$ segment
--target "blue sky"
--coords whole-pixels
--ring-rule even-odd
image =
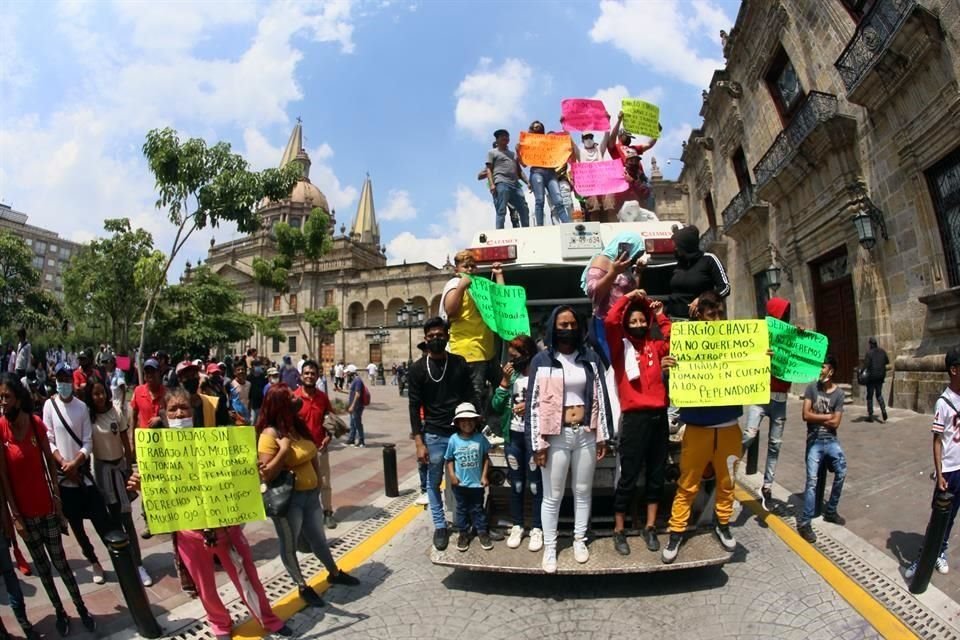
[[[184,135],[228,141],[258,169],[276,165],[296,117],[301,117],[313,168],[310,176],[336,207],[338,223],[350,223],[366,171],[371,174],[382,234],[391,261],[428,259],[436,263],[466,244],[476,231],[493,225],[493,211],[487,191],[475,180],[495,128],[506,127],[514,136],[536,118],[559,130],[559,100],[569,97],[602,97],[612,111],[624,95],[645,97],[660,104],[665,135],[653,152],[667,178],[679,174],[680,143],[699,122],[700,95],[714,69],[723,65],[718,32],[731,27],[740,3],[735,0],[556,2],[331,1],[327,2],[87,2],[2,3],[0,10],[5,39],[0,56],[0,200],[29,215],[31,222],[81,241],[102,233],[102,219],[125,216],[152,232],[160,249],[173,239],[168,222],[154,207],[153,185],[140,151],[146,130],[171,125]],[[212,232],[196,235],[176,266],[203,256]],[[236,236],[231,228],[212,231],[219,242]]]

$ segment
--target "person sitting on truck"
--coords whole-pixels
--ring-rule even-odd
[[[549,196],[552,214],[562,223],[570,222],[570,216],[564,204],[560,190],[557,174],[558,167],[546,167],[530,166],[530,186],[533,191],[535,200],[535,208],[534,215],[537,226],[544,226],[544,214],[545,194]],[[529,133],[541,135],[545,135],[545,129],[543,123],[539,121],[533,121],[529,127]],[[502,228],[501,224],[496,228]],[[500,217],[498,212],[498,222]]]
[[[501,416],[501,435],[504,440],[504,453],[507,464],[507,477],[511,487],[510,512],[513,523],[507,541],[508,548],[514,549],[520,546],[524,532],[524,510],[525,494],[528,486],[531,497],[531,525],[528,548],[532,552],[540,551],[543,546],[543,537],[541,513],[543,495],[542,486],[542,475],[539,467],[534,463],[532,450],[527,447],[524,431],[525,397],[528,386],[530,365],[533,358],[539,351],[535,342],[530,336],[520,335],[507,342],[509,361],[503,365],[501,382],[495,390],[492,401],[492,410]]]
[[[739,419],[743,412],[742,405],[725,406],[684,407],[680,409],[680,420],[686,424],[682,442],[679,477],[669,525],[669,540],[662,552],[662,563],[669,564],[676,560],[690,516],[692,504],[699,490],[701,480],[708,463],[712,465],[716,476],[715,525],[714,532],[724,549],[731,552],[736,549],[736,542],[729,528],[729,522],[734,510],[734,484],[728,464],[728,458],[739,459],[741,451],[741,434]],[[694,320],[712,322],[726,319],[724,302],[716,292],[709,291],[701,295]],[[676,364],[668,360],[662,364],[668,368]]]
[[[499,129],[494,132],[495,147],[487,152],[486,169],[491,194],[494,198],[496,214],[496,229],[504,229],[508,201],[519,212],[521,226],[529,227],[529,210],[522,190],[519,185],[519,181],[530,184],[520,167],[514,152],[508,149],[510,139],[509,132],[504,129]]]
[[[447,548],[449,537],[440,487],[444,471],[444,457],[450,437],[454,434],[453,420],[456,407],[461,403],[471,401],[473,393],[468,365],[462,356],[446,351],[449,333],[446,321],[437,316],[424,322],[424,330],[427,354],[410,366],[407,376],[410,424],[416,447],[417,458],[420,463],[428,464],[428,479],[427,491],[432,519],[435,528],[433,544],[441,552]]]
[[[617,234],[601,253],[595,255],[583,272],[581,279],[581,289],[591,298],[593,313],[588,333],[592,345],[603,358],[606,366],[610,361],[610,352],[605,333],[604,320],[612,305],[623,296],[638,288],[639,280],[634,271],[634,266],[641,268],[646,263],[640,259],[644,254],[645,242],[640,235],[630,230]]]
[[[630,548],[624,533],[626,514],[632,503],[642,469],[644,474],[646,521],[643,533],[648,550],[655,553],[660,547],[655,526],[658,506],[662,493],[669,435],[666,410],[668,403],[667,388],[662,375],[661,362],[670,363],[669,344],[671,321],[664,313],[662,302],[648,301],[642,291],[635,290],[618,299],[607,315],[605,322],[622,414],[618,446],[620,473],[614,497],[614,547],[620,555],[630,555]]]
[[[557,525],[568,471],[572,471],[575,517],[573,551],[577,563],[586,563],[589,559],[586,537],[590,515],[595,464],[605,456],[607,443],[613,432],[611,411],[601,360],[589,346],[585,345],[582,327],[572,307],[563,305],[554,309],[546,326],[546,349],[535,356],[530,366],[530,380],[525,399],[524,429],[537,466],[544,468],[544,492],[542,510],[544,545],[542,568],[546,573],[555,573],[557,569]]]
[[[651,297],[664,303],[666,313],[674,320],[688,320],[694,315],[700,295],[708,291],[713,291],[722,299],[730,294],[730,283],[724,268],[716,254],[701,251],[699,244],[700,233],[697,227],[692,224],[675,230],[672,237],[675,247],[675,268],[670,280],[670,294]]]

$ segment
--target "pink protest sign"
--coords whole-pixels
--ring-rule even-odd
[[[609,116],[602,101],[593,99],[564,99],[561,103],[561,111],[564,131],[593,131],[606,130],[610,128]]]
[[[130,358],[127,356],[116,356],[116,360],[117,368],[122,371],[128,371],[130,368]]]
[[[606,161],[592,162],[580,162],[572,164],[573,187],[580,196],[590,196],[620,193],[628,189],[628,185],[624,178],[624,166],[619,159]]]

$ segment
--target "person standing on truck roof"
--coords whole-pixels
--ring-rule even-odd
[[[605,131],[600,144],[596,143],[593,132],[582,132],[581,137],[582,147],[575,145],[571,136],[576,162],[598,162],[605,161],[611,133]],[[616,198],[614,193],[586,197],[585,217],[586,221],[609,222],[617,222]]]
[[[440,487],[444,472],[444,458],[450,438],[455,432],[453,421],[455,410],[460,403],[472,401],[473,393],[469,367],[462,356],[446,351],[449,333],[446,321],[438,316],[426,321],[423,325],[427,354],[411,365],[407,377],[410,424],[415,443],[418,462],[428,465],[427,474],[427,492],[431,514],[435,530],[433,544],[438,551],[446,550],[449,542],[449,531],[447,527]]]
[[[508,132],[502,128],[494,132],[495,147],[487,153],[486,169],[490,191],[494,198],[496,214],[496,229],[504,229],[508,201],[519,212],[521,226],[529,227],[529,211],[522,190],[519,185],[521,181],[529,186],[529,182],[521,169],[514,152],[508,149],[510,138]]]
[[[670,280],[670,294],[650,297],[664,303],[666,313],[674,320],[688,320],[694,315],[700,295],[708,291],[713,291],[723,298],[730,294],[730,283],[724,268],[716,254],[703,252],[699,245],[700,234],[698,228],[692,224],[675,230],[672,237],[675,248],[676,266]]]
[[[491,196],[496,208],[497,202],[497,198],[495,186],[491,176],[488,172],[486,165],[477,173],[477,180],[485,180],[487,184],[487,188],[491,192]],[[519,215],[517,211],[512,204],[508,201],[507,206],[512,227],[517,228],[521,227]],[[497,147],[497,143],[495,140],[491,145],[495,150]]]
[[[573,553],[577,563],[585,563],[590,559],[585,537],[589,524],[595,464],[606,455],[606,444],[614,432],[602,361],[584,342],[582,327],[573,309],[565,304],[554,309],[546,326],[546,350],[535,356],[530,366],[530,380],[525,399],[524,429],[537,466],[543,468],[544,492],[542,510],[544,545],[542,568],[546,573],[555,573],[557,569],[557,527],[568,471],[572,473],[575,515]]]
[[[607,336],[610,341],[611,358],[622,412],[618,449],[620,473],[614,497],[614,547],[620,555],[630,555],[630,548],[624,533],[626,515],[636,493],[638,479],[643,471],[646,508],[646,521],[643,533],[648,551],[655,552],[660,548],[655,526],[658,506],[663,489],[669,434],[666,409],[668,405],[667,388],[662,374],[661,363],[670,364],[669,345],[671,322],[663,312],[663,303],[647,300],[642,290],[635,290],[618,299],[605,318]]]
[[[468,250],[461,250],[454,257],[455,276],[448,281],[441,294],[440,317],[449,322],[449,352],[462,356],[467,361],[473,388],[473,397],[470,401],[484,414],[486,407],[486,383],[493,380],[495,363],[494,334],[484,321],[469,291],[472,275],[476,267],[476,261],[472,252]],[[500,263],[493,263],[491,273],[499,285],[505,284]]]
[[[549,196],[552,212],[562,224],[570,221],[570,216],[565,207],[559,185],[557,174],[558,167],[544,167],[530,166],[530,185],[535,197],[535,220],[537,226],[544,226],[544,212],[545,194]],[[545,131],[544,125],[539,121],[533,121],[529,128],[529,133],[543,135]]]

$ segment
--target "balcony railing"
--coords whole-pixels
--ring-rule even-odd
[[[916,5],[916,0],[877,0],[861,21],[853,37],[835,64],[848,92],[857,86],[888,47],[893,37],[902,26]]]
[[[811,91],[795,113],[791,122],[778,136],[754,169],[758,188],[763,186],[774,176],[792,159],[800,145],[819,124],[828,120],[838,113],[838,101],[835,95],[815,91]]]
[[[739,192],[730,202],[727,207],[723,210],[722,215],[724,229],[728,230],[741,220],[752,205],[756,204],[756,198],[753,191],[753,188],[748,186]]]
[[[714,226],[705,231],[701,236],[699,242],[700,251],[707,251],[712,244],[718,241],[719,236],[717,227]]]

